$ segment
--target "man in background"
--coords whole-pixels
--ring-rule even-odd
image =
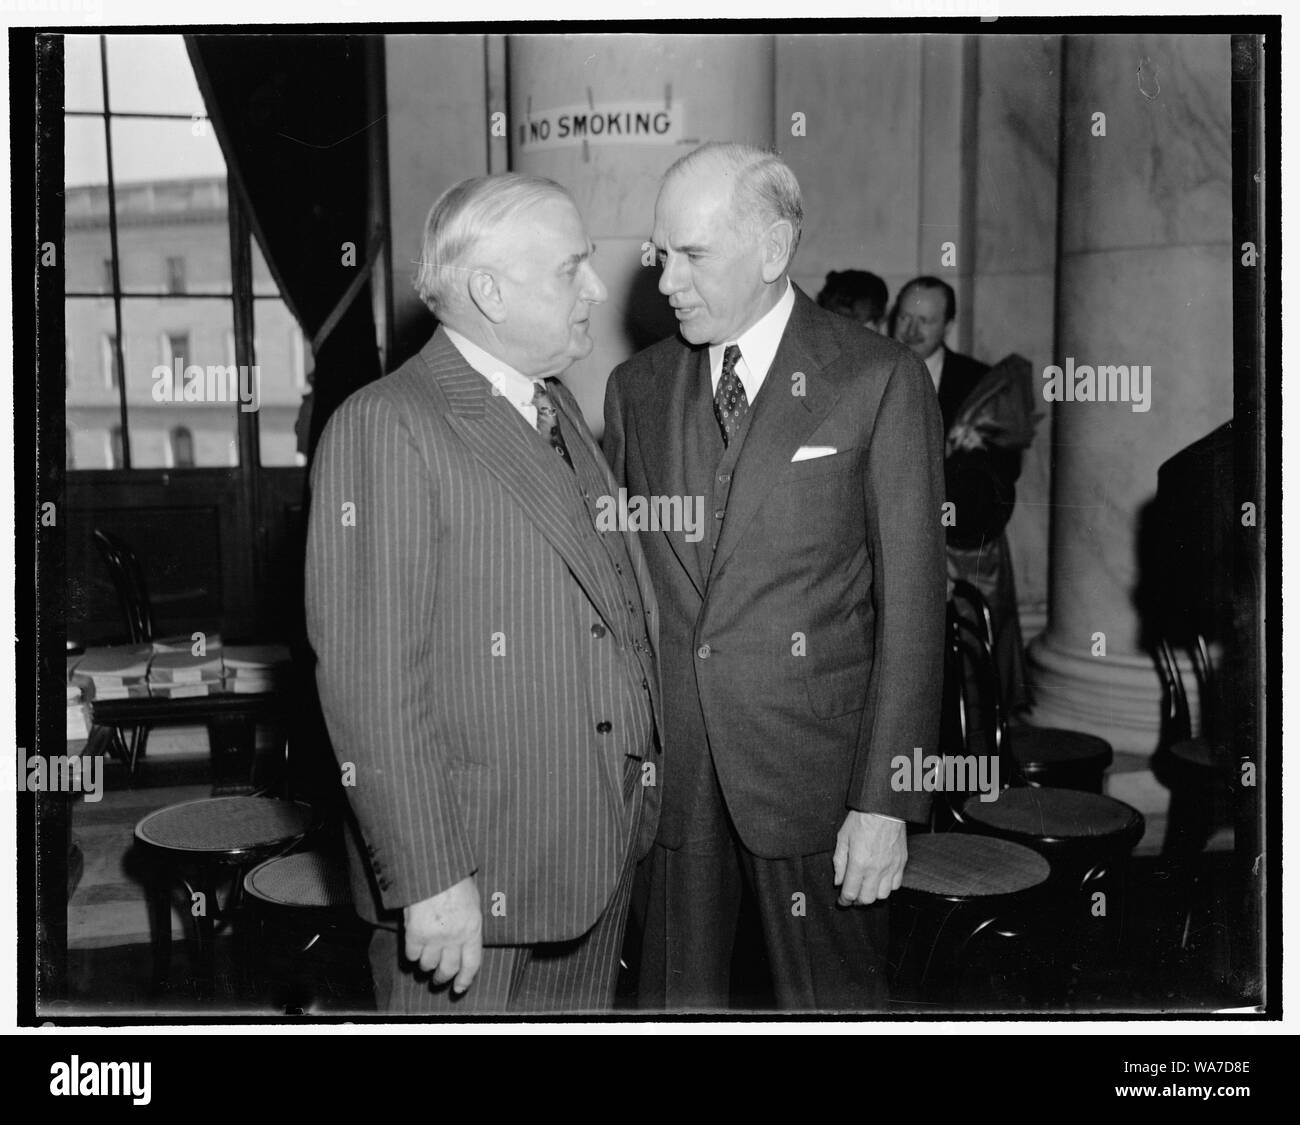
[[[868,270],[829,271],[822,289],[817,298],[817,304],[828,311],[847,317],[880,334],[887,334],[888,287],[883,279]]]
[[[970,421],[971,407],[990,366],[948,348],[945,341],[958,309],[952,286],[931,275],[910,280],[901,290],[894,316],[894,337],[924,361],[938,396],[946,440],[944,471],[946,499],[953,504],[953,521],[947,531],[949,576],[954,580],[964,580],[979,588],[989,604],[993,623],[993,656],[999,672],[1004,702],[1013,711],[1023,707],[1027,701],[1024,653],[1010,549],[1004,534],[1015,504],[1015,484],[1021,471],[1022,447],[988,441]],[[997,409],[996,401],[981,416]]]
[[[935,276],[921,276],[909,281],[900,292],[894,316],[893,337],[912,350],[925,364],[939,398],[945,433],[951,428],[958,409],[989,366],[946,347],[946,336],[957,312],[955,293],[950,285]]]

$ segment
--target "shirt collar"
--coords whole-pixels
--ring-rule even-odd
[[[774,359],[794,306],[794,294],[792,285],[788,278],[785,291],[777,303],[757,322],[733,341],[709,347],[709,356],[713,386],[715,391],[720,378],[723,355],[729,343],[735,343],[741,351],[741,363],[737,369],[748,398],[752,402]]]
[[[470,366],[492,384],[494,393],[506,398],[516,409],[532,408],[535,383],[540,381],[524,375],[496,358],[461,334],[443,324],[443,331]]]
[[[947,348],[942,344],[924,361],[928,369],[935,389],[938,390],[941,379]]]

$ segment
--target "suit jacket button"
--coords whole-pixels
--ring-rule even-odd
[[[608,734],[612,729],[612,724],[608,721],[602,721],[597,724],[596,729],[599,734]]]
[[[697,650],[697,656],[701,659],[708,659],[711,654],[711,648],[709,644],[705,643],[700,646]]]
[[[595,624],[590,628],[591,636],[595,639],[602,639],[606,634],[606,630],[601,624]]]

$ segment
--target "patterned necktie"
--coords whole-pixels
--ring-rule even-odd
[[[724,446],[729,446],[731,440],[748,410],[749,406],[745,389],[735,369],[741,355],[739,347],[733,343],[725,349],[720,377],[714,396],[714,412],[720,428]]]
[[[537,412],[537,430],[555,451],[560,455],[572,471],[573,464],[561,433],[557,411],[543,381],[535,381],[532,403]]]

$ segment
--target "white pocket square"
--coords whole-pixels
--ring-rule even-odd
[[[791,463],[820,458],[836,454],[838,450],[834,447],[824,446],[803,446],[798,449],[792,458]]]

